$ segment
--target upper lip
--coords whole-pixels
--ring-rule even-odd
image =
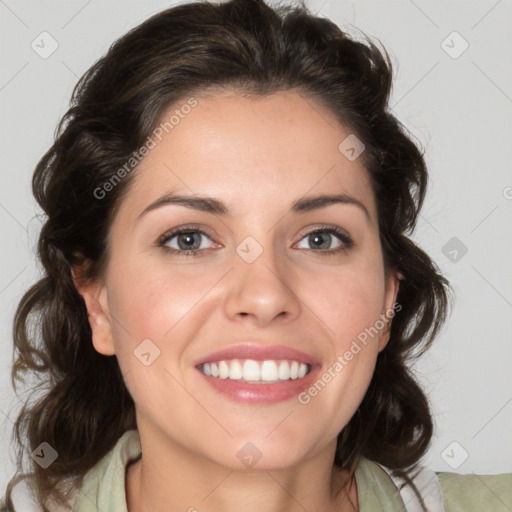
[[[212,353],[196,361],[193,366],[198,366],[204,363],[223,360],[236,359],[269,360],[292,360],[312,365],[312,366],[319,365],[320,361],[315,357],[293,348],[282,345],[264,345],[252,343],[245,343],[226,348]]]

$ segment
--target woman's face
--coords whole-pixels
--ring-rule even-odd
[[[291,90],[252,100],[235,94],[219,94],[209,99],[197,97],[197,105],[158,141],[143,160],[113,222],[109,236],[110,256],[102,282],[83,290],[89,310],[94,346],[102,354],[115,354],[136,407],[139,432],[150,433],[192,455],[237,469],[257,458],[257,468],[275,469],[292,466],[325,450],[334,450],[336,437],[355,412],[369,385],[378,353],[385,346],[398,286],[395,276],[385,279],[375,201],[369,177],[357,153],[361,148],[327,110]],[[174,105],[164,117],[166,121],[181,105]],[[173,234],[178,227],[186,233]]]

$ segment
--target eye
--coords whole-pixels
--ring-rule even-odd
[[[177,254],[186,256],[200,254],[205,250],[209,248],[209,241],[212,242],[210,236],[203,230],[188,226],[190,227],[180,228],[164,234],[159,240],[157,244],[165,250]]]
[[[346,250],[353,246],[353,242],[349,235],[341,229],[333,227],[321,227],[310,232],[303,237],[297,246],[299,249],[316,250],[315,252],[325,252],[331,254]],[[310,244],[310,248],[304,245]]]
[[[198,256],[208,249],[215,245],[210,235],[201,229],[193,226],[188,226],[172,230],[162,235],[158,241],[158,245],[165,251],[181,256]],[[300,249],[304,249],[320,253],[324,255],[331,255],[338,252],[347,250],[353,246],[353,241],[347,233],[339,228],[335,227],[320,227],[306,234],[296,246]]]

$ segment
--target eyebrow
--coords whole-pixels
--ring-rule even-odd
[[[229,211],[225,204],[219,200],[211,197],[201,196],[193,196],[177,195],[171,192],[162,196],[150,204],[138,215],[137,220],[151,211],[167,205],[180,205],[192,209],[223,216],[228,215]],[[335,195],[321,195],[299,199],[292,204],[291,208],[291,212],[296,213],[304,213],[326,207],[333,204],[343,204],[354,205],[363,211],[368,220],[371,220],[369,212],[365,205],[357,199],[347,194],[337,194]]]

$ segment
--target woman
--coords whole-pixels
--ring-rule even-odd
[[[22,486],[20,473],[7,488],[5,510],[21,510],[31,484],[33,503],[39,510],[110,511],[313,510],[317,511],[430,510],[508,510],[512,502],[512,475],[468,476],[432,472],[418,465],[431,440],[433,427],[428,401],[408,368],[409,360],[427,350],[448,314],[449,285],[430,258],[408,238],[416,223],[426,190],[427,173],[422,154],[387,108],[392,76],[389,57],[369,40],[352,40],[330,21],[313,17],[304,6],[273,9],[260,0],[233,0],[223,4],[189,3],[159,13],[122,37],[80,80],[55,142],[37,166],[33,180],[33,193],[47,216],[39,238],[39,256],[47,274],[25,294],[15,315],[16,377],[37,373],[46,378],[47,388],[21,411],[16,426],[17,440],[32,456],[31,476]]]

